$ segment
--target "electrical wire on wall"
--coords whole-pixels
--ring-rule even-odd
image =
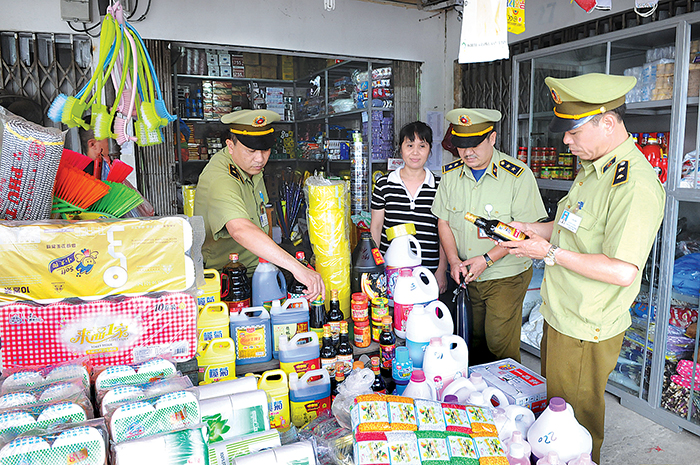
[[[86,22],[77,22],[82,24],[82,29],[76,28],[71,23],[77,21],[67,21],[68,26],[74,31],[79,33],[83,33],[91,37],[96,38],[100,36],[100,30],[93,34],[91,32],[101,25],[101,21],[99,21],[95,24],[89,27],[88,27]],[[141,16],[136,19],[131,19],[136,15],[139,5],[139,0],[134,0],[133,8],[130,15],[125,18],[132,23],[144,21],[145,20],[150,10],[152,0],[148,0],[145,10]],[[118,2],[118,0],[109,0],[112,6]]]

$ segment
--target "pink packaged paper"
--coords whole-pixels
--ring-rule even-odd
[[[153,297],[134,297],[113,301],[104,300],[71,304],[62,302],[43,306],[14,303],[0,307],[0,335],[2,342],[2,368],[17,365],[34,365],[58,363],[88,355],[95,366],[134,364],[158,355],[170,356],[175,361],[189,360],[195,356],[196,342],[197,303],[193,296],[181,292]]]

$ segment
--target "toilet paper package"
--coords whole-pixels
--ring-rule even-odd
[[[88,357],[80,357],[79,359],[54,364],[25,366],[9,366],[4,369],[0,378],[0,394],[23,391],[35,387],[62,381],[72,380],[77,378],[81,380],[85,390],[89,391],[90,385],[90,375],[92,368]]]
[[[312,443],[308,441],[301,441],[299,442],[263,451],[249,455],[235,458],[235,465],[258,465],[263,464],[274,465],[316,465],[317,461],[315,452]]]
[[[38,404],[21,406],[0,410],[0,436],[7,440],[12,439],[27,431],[38,429],[47,429],[55,425],[70,423],[80,423],[86,421],[93,416],[91,410],[86,410],[85,407],[73,402],[58,401]]]
[[[136,296],[154,292],[180,292],[193,289],[204,284],[201,249],[204,237],[203,220],[199,217],[172,216],[165,217],[85,220],[81,221],[48,220],[36,222],[1,222],[0,227],[0,263],[12,263],[16,266],[0,268],[0,303],[20,300],[47,303],[69,298],[95,299],[113,295]]]
[[[112,464],[117,465],[151,464],[166,465],[207,465],[206,427],[202,424],[198,424],[181,430],[164,433],[144,438],[122,442],[113,445],[111,450]]]
[[[35,464],[61,464],[106,465],[108,437],[104,419],[100,418],[80,423],[59,425],[44,430],[34,429],[18,436],[8,441],[4,437],[0,437],[0,465]]]
[[[114,387],[95,395],[98,403],[101,415],[104,416],[110,411],[115,410],[118,406],[128,402],[138,401],[148,398],[157,397],[169,393],[194,388],[190,378],[182,375],[178,372],[175,376],[168,378],[138,385],[122,385]]]
[[[190,360],[195,356],[197,333],[196,329],[198,308],[195,297],[186,293],[165,294],[77,303],[60,302],[48,305],[37,305],[22,303],[14,303],[3,306],[0,315],[0,337],[3,343],[1,350],[3,368],[11,366],[29,366],[59,363],[78,359],[87,356],[95,367],[140,363],[159,355],[168,355],[176,362]]]
[[[0,409],[16,406],[31,405],[47,402],[63,400],[71,400],[85,405],[89,405],[89,397],[90,391],[85,389],[80,379],[75,379],[37,386],[20,391],[7,393],[0,396]]]
[[[280,437],[277,430],[272,429],[270,430],[238,436],[228,440],[214,443],[208,446],[209,465],[233,465],[238,457],[244,456],[256,453],[264,449],[269,449],[281,446]]]
[[[258,390],[208,399],[200,401],[202,420],[208,427],[209,444],[230,440],[240,435],[270,430],[268,397],[264,390]]]

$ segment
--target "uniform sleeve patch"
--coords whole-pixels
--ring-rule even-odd
[[[612,183],[612,187],[623,184],[628,181],[628,173],[629,163],[626,159],[617,164],[614,178]]]
[[[240,174],[235,165],[231,164],[229,166],[229,174],[234,178],[242,182],[242,178]]]
[[[458,160],[443,166],[442,169],[442,173],[444,174],[448,172],[449,172],[461,167],[463,165],[463,161],[462,160]]]
[[[510,162],[506,160],[501,160],[499,163],[500,166],[510,173],[516,177],[516,178],[520,176],[524,170],[525,169],[521,167]]]

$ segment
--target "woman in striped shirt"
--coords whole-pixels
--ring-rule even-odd
[[[402,167],[378,179],[375,184],[371,202],[372,214],[370,227],[373,239],[378,244],[382,253],[386,253],[389,244],[385,232],[387,228],[406,223],[413,223],[416,228],[416,238],[420,243],[422,251],[422,264],[435,274],[441,293],[447,289],[446,269],[447,265],[438,237],[437,218],[431,212],[431,208],[439,180],[424,166],[428,159],[432,145],[432,129],[423,122],[417,121],[406,125],[401,130],[399,136],[400,155],[404,163]]]

